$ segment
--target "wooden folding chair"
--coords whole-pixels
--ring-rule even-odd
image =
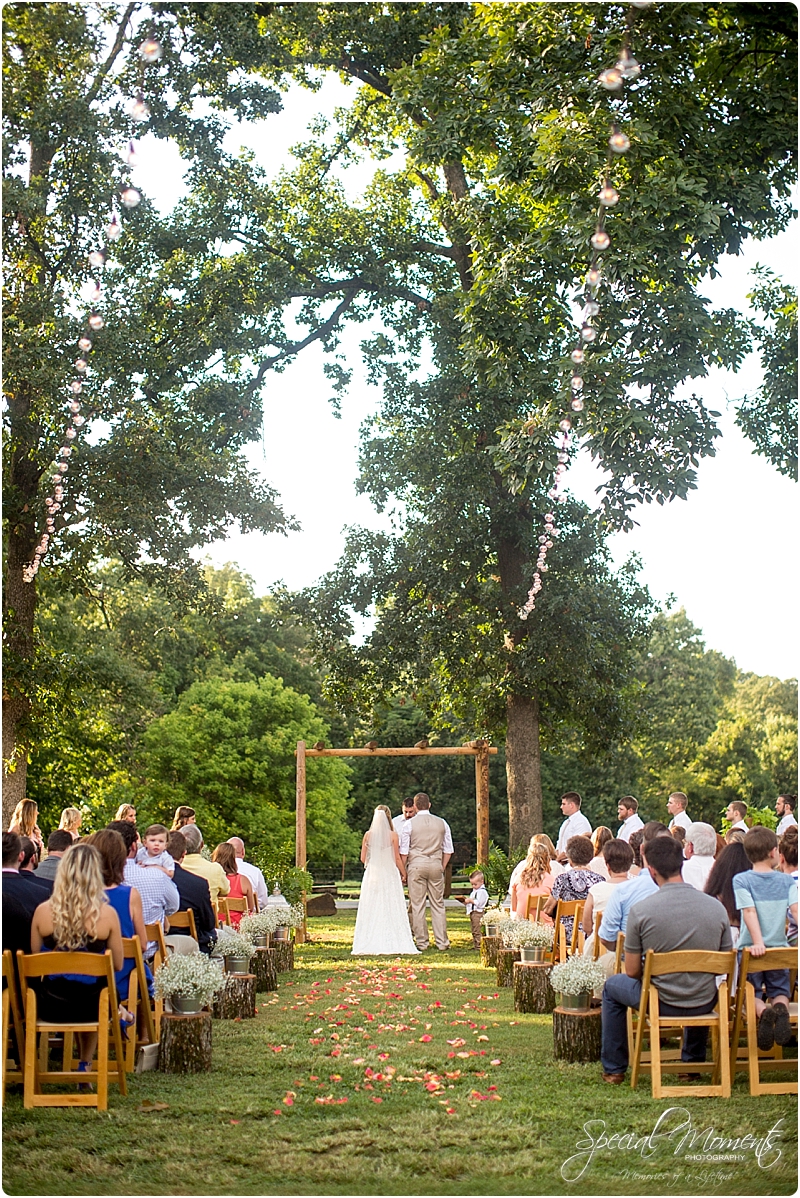
[[[613,972],[617,974],[621,973],[624,959],[625,932],[619,931],[617,935],[616,942],[614,968]]]
[[[187,929],[190,935],[198,942],[195,918],[193,910],[190,908],[184,911],[177,911],[169,917],[169,933],[174,929]]]
[[[218,927],[230,925],[230,920],[227,907],[224,899],[219,899],[212,902],[212,906],[216,919]]]
[[[585,900],[559,900],[554,916],[555,935],[552,956],[553,963],[566,959],[577,951],[580,926]],[[562,918],[573,916],[572,932],[568,941]]]
[[[768,969],[796,969],[797,950],[793,948],[769,948],[763,956],[752,959],[748,948],[742,951],[734,1011],[730,1058],[731,1073],[735,1076],[736,1070],[748,1067],[750,1094],[754,1096],[766,1094],[798,1094],[798,1080],[786,1082],[761,1082],[762,1067],[770,1071],[797,1070],[798,1059],[784,1059],[782,1049],[778,1045],[766,1052],[758,1049],[757,1041],[758,1019],[755,1008],[755,993],[753,985],[748,979],[748,974]],[[792,1001],[789,1005],[790,1021],[797,1035],[798,1019],[798,1004]],[[743,1031],[746,1035],[746,1056],[742,1057],[739,1051],[739,1040]]]
[[[127,1072],[134,1072],[138,1044],[137,1029],[141,1026],[145,1032],[146,1042],[153,1043],[155,1034],[154,1021],[140,940],[135,936],[122,939],[123,953],[126,960],[133,959],[135,964],[129,976],[128,996],[122,1003],[136,1018],[135,1023],[131,1024],[127,1031],[128,1039],[124,1042],[125,1060],[125,1068]]]
[[[548,900],[549,895],[545,894],[543,895],[529,895],[527,899],[526,908],[526,919],[535,922],[539,922],[542,908]]]
[[[2,955],[2,977],[3,981],[2,1000],[2,1101],[4,1105],[7,1083],[22,1083],[24,1079],[24,1051],[25,1043],[22,1007],[11,950],[5,950]],[[12,1027],[14,1034],[14,1063],[10,1067],[11,1035]]]
[[[122,1096],[127,1094],[124,1059],[118,1014],[112,955],[109,949],[103,954],[80,952],[49,952],[28,955],[18,951],[17,962],[26,1015],[26,1031],[23,1102],[26,1109],[42,1106],[90,1106],[104,1111],[108,1108],[109,1046],[113,1046],[115,1056],[114,1071]],[[58,1023],[38,1019],[36,990],[29,983],[30,979],[63,974],[75,974],[106,979],[106,986],[100,994],[97,1020],[89,1023],[76,1022]],[[69,1035],[94,1030],[98,1032],[97,1069],[82,1074],[65,1066],[72,1061],[65,1060],[61,1071],[52,1071],[47,1068],[47,1044],[52,1033],[63,1033],[66,1042]],[[96,1083],[96,1093],[42,1094],[42,1083]],[[44,1044],[43,1064],[37,1051],[36,1036],[41,1036]]]
[[[602,943],[599,936],[599,928],[602,921],[602,912],[594,912],[594,918],[592,952],[592,960],[597,961],[601,955],[608,951]]]
[[[220,900],[220,904],[224,907],[226,914],[226,923],[232,926],[234,922],[231,917],[232,913],[248,914],[249,909],[247,900],[243,898],[232,898],[228,897]]]
[[[145,931],[148,943],[155,941],[157,946],[156,951],[152,959],[152,970],[154,975],[159,966],[167,960],[168,950],[164,938],[164,931],[160,922],[145,924]],[[152,1020],[156,1041],[160,1038],[161,1017],[163,1013],[163,999],[154,999],[152,1006]]]
[[[635,1089],[642,1066],[642,1047],[645,1034],[649,1035],[652,1098],[730,1097],[731,1089],[729,1030],[729,995],[736,965],[736,952],[708,952],[693,950],[657,954],[651,949],[646,954],[632,1065],[631,1086]],[[704,1015],[666,1015],[660,1013],[658,990],[653,982],[654,978],[674,973],[705,973],[725,976],[717,991],[717,999],[714,1010]],[[711,1029],[712,1057],[711,1062],[685,1062],[663,1052],[660,1041],[662,1034],[706,1026]],[[663,1086],[662,1072],[673,1073],[712,1071],[711,1085]]]

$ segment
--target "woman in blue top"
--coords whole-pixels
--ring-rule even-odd
[[[125,861],[127,857],[125,843],[119,833],[113,830],[106,829],[90,835],[85,841],[97,849],[101,858],[105,892],[109,902],[118,914],[122,938],[138,937],[144,951],[147,942],[140,891],[123,883]],[[118,997],[121,1003],[128,997],[130,976],[135,964],[133,958],[126,958],[121,969],[116,971],[115,978]],[[146,966],[149,988],[153,980]],[[121,1009],[120,1017],[127,1020]]]

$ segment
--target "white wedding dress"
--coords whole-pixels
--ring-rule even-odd
[[[391,840],[391,827],[384,811],[376,809],[369,832],[366,865],[360,892],[352,952],[353,955],[391,955],[420,953],[412,937],[400,874],[397,868]]]

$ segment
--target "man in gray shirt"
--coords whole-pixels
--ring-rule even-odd
[[[52,832],[48,838],[47,845],[48,855],[39,865],[36,871],[36,877],[54,881],[59,864],[65,851],[73,845],[72,834],[64,830],[57,830]]]
[[[601,1058],[604,1082],[621,1085],[628,1065],[627,1008],[640,1006],[643,957],[650,948],[657,953],[696,950],[711,952],[730,951],[732,944],[728,916],[721,902],[683,882],[681,874],[683,852],[680,844],[671,837],[661,836],[648,845],[647,867],[659,888],[658,892],[635,903],[629,912],[625,937],[625,973],[608,978],[603,989]],[[715,975],[706,973],[678,973],[652,979],[658,990],[660,1008],[663,1014],[697,1015],[709,1013],[716,1003],[717,993]],[[693,1028],[686,1031],[681,1056],[682,1061],[705,1061],[708,1028]]]

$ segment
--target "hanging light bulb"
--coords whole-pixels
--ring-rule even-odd
[[[130,108],[130,114],[135,121],[140,122],[144,122],[148,120],[150,116],[150,111],[144,99],[143,93],[139,91]]]
[[[136,143],[131,139],[128,143],[126,150],[122,153],[122,158],[128,165],[133,166],[137,165],[139,160],[137,152]]]
[[[630,147],[630,139],[620,130],[615,130],[609,140],[609,145],[612,151],[619,154],[625,153]]]
[[[120,193],[120,201],[126,208],[130,209],[135,207],[140,203],[141,195],[139,191],[132,186],[128,186]]]
[[[559,423],[559,427],[562,431],[567,432],[571,429],[572,423],[569,418],[565,418]]]
[[[547,536],[543,534],[538,536],[538,542],[541,546],[545,544],[547,540]]]
[[[589,269],[586,276],[586,281],[590,286],[595,287],[598,285],[601,279],[601,270],[595,266]]]
[[[96,280],[92,282],[94,284],[89,296],[89,301],[94,304],[98,302],[102,296],[102,290],[100,285]]]
[[[80,412],[81,408],[81,404],[76,398],[70,402],[69,407],[70,412],[75,413]]]
[[[74,380],[70,385],[70,389],[73,394],[76,395],[80,394],[82,387],[82,383],[78,380]]]
[[[94,330],[98,330],[103,328],[105,323],[103,318],[99,313],[93,312],[88,319],[89,326]]]
[[[71,441],[76,438],[77,434],[74,428],[71,427],[66,429],[65,434],[66,439]]]
[[[574,364],[578,365],[583,364],[585,357],[584,351],[579,348],[572,351],[571,355],[571,359]]]
[[[92,347],[92,343],[90,339],[84,336],[79,339],[78,344],[79,349],[85,352],[89,352]]]
[[[554,513],[550,512],[545,514],[545,522],[551,525],[555,518]]]
[[[610,91],[617,90],[622,86],[623,76],[620,70],[614,67],[605,70],[598,76],[598,82],[605,88]]]
[[[86,418],[81,415],[74,415],[72,418],[72,424],[77,428],[81,428],[86,422]]]
[[[154,37],[147,37],[141,44],[139,48],[140,57],[146,62],[153,62],[157,61],[162,57],[163,49],[159,42]]]
[[[595,329],[589,325],[584,325],[581,330],[581,336],[584,342],[590,343],[596,339],[597,334]]]
[[[615,68],[621,75],[625,79],[629,80],[638,77],[641,72],[641,66],[631,54],[628,48],[624,47],[621,52],[620,57]]]
[[[598,196],[601,205],[608,207],[614,206],[619,200],[619,193],[607,182],[601,189]]]
[[[59,449],[59,457],[63,458],[67,458],[71,455],[72,451],[72,447],[68,445],[62,445]]]
[[[119,238],[122,232],[122,227],[115,212],[111,218],[109,223],[106,228],[106,234],[109,240],[113,242]]]
[[[593,248],[599,251],[607,249],[610,244],[610,238],[605,230],[598,228],[592,236],[590,240]]]
[[[584,400],[579,396],[575,396],[577,397],[573,398],[570,405],[572,410],[578,412],[584,410]]]
[[[103,266],[105,262],[105,255],[102,251],[94,250],[88,256],[88,261],[91,266],[95,268],[99,268]]]
[[[596,316],[600,311],[600,305],[594,300],[590,299],[585,302],[584,309],[584,314],[588,317]]]
[[[77,358],[74,363],[74,367],[77,372],[82,373],[86,372],[88,368],[88,362],[82,358]]]
[[[59,485],[54,488],[54,493],[55,499],[59,501],[63,499],[64,491],[63,487]]]
[[[578,392],[582,390],[584,386],[584,379],[578,374],[572,376],[571,383],[571,387],[573,391]]]

